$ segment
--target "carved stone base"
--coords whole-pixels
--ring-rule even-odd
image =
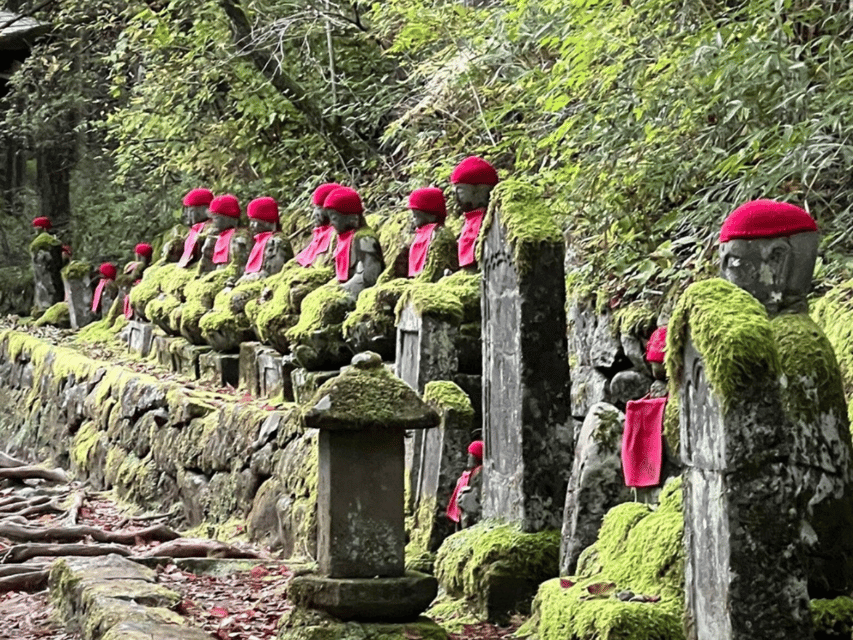
[[[289,586],[288,595],[297,605],[324,611],[342,620],[378,620],[399,621],[416,620],[437,595],[437,581],[433,576],[409,571],[405,576],[394,578],[336,579],[313,575],[295,577]]]
[[[128,348],[132,353],[136,353],[143,357],[147,357],[152,349],[154,338],[153,327],[150,323],[138,321],[131,321],[127,324],[129,329]]]
[[[219,386],[224,386],[229,385],[235,388],[239,385],[239,355],[235,354],[225,354],[214,351],[202,353],[198,356],[198,366],[200,379],[209,381]]]
[[[239,362],[239,388],[255,397],[260,396],[260,383],[258,376],[257,355],[264,347],[258,342],[245,342],[240,345]]]
[[[446,640],[448,636],[445,630],[429,618],[421,617],[412,622],[405,623],[383,622],[345,622],[319,611],[300,607],[293,607],[284,613],[279,624],[278,640],[350,640],[355,637],[364,640],[409,640],[413,638],[419,638],[423,640]]]
[[[190,344],[187,340],[180,338],[176,338],[170,348],[172,355],[172,361],[173,371],[197,380],[200,376],[199,359],[202,354],[210,353],[213,349],[208,346],[202,346]]]

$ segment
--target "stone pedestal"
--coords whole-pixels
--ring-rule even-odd
[[[235,354],[225,354],[214,351],[199,353],[198,360],[199,378],[203,380],[209,381],[218,386],[229,386],[236,388],[239,382],[239,355]]]
[[[259,342],[245,342],[240,345],[239,358],[239,388],[253,396],[258,397],[260,393],[260,388],[258,376],[257,353],[264,348]]]
[[[338,375],[340,371],[309,371],[300,367],[292,369],[291,375],[293,395],[296,402],[301,404],[310,400],[322,384]]]
[[[568,472],[554,457],[554,444],[557,440],[557,429],[569,421],[569,375],[566,346],[565,293],[562,241],[557,233],[554,241],[543,241],[525,251],[527,262],[519,262],[500,219],[500,212],[495,209],[491,225],[486,231],[483,253],[482,335],[483,355],[483,409],[485,450],[483,496],[483,516],[521,524],[525,532],[560,527]]]
[[[79,329],[94,321],[96,317],[92,310],[93,291],[94,287],[90,267],[84,263],[71,263],[63,272],[63,280],[65,296],[68,303],[70,320],[72,329]]]
[[[257,354],[257,364],[259,387],[259,393],[261,397],[273,397],[283,393],[286,386],[288,393],[283,398],[288,401],[293,401],[292,382],[290,378],[290,374],[294,368],[289,358],[290,366],[285,375],[284,358],[275,349],[266,348]]]
[[[306,427],[319,429],[318,524],[318,558],[319,576],[300,576],[291,583],[290,593],[301,606],[322,610],[345,620],[413,619],[430,604],[437,591],[436,580],[430,576],[404,573],[403,460],[403,434],[405,430],[430,428],[438,425],[438,415],[424,403],[414,391],[384,368],[378,354],[367,352],[354,357],[352,366],[321,386],[311,400],[312,406],[303,414]]]
[[[155,361],[162,367],[170,371],[173,369],[171,348],[171,344],[175,339],[169,336],[159,335],[154,335],[152,342],[152,351]]]
[[[170,346],[170,350],[172,354],[172,363],[173,371],[194,379],[198,379],[200,375],[199,359],[201,355],[212,352],[212,348],[208,346],[201,346],[192,344],[183,338],[175,338]],[[234,378],[236,380],[236,374]]]
[[[148,357],[153,345],[154,338],[153,327],[150,323],[139,321],[130,321],[128,324],[128,348],[132,353],[136,353],[143,357]]]

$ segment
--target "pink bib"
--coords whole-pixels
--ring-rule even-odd
[[[232,228],[221,232],[218,237],[215,245],[212,260],[213,264],[223,264],[228,262],[230,242],[237,228]]]
[[[254,238],[255,242],[245,268],[245,273],[256,273],[262,269],[265,247],[268,241],[272,236],[274,232],[268,231],[257,234]]]
[[[485,209],[480,209],[464,213],[465,221],[463,228],[458,241],[458,256],[460,268],[462,267],[474,264],[476,259],[475,254],[476,243],[485,213]]]
[[[414,277],[421,273],[425,265],[434,229],[441,223],[436,222],[419,227],[416,232],[416,237],[410,248],[408,266],[408,277]]]
[[[131,305],[130,296],[130,291],[124,297],[123,305],[123,309],[124,315],[128,320],[132,319],[133,314],[133,310]],[[137,285],[141,280],[138,280],[133,283],[133,286]]]
[[[104,288],[109,280],[102,278],[98,283],[95,290],[92,302],[92,306],[91,308],[93,312],[97,313],[100,305],[100,303]]]
[[[186,267],[192,259],[197,240],[206,222],[200,222],[192,226],[185,241],[183,253],[178,263],[181,268]]]
[[[662,462],[663,435],[663,420],[667,397],[659,397],[628,401],[626,409],[625,426],[622,445],[622,463],[626,487],[646,487],[659,485]]]
[[[312,241],[296,256],[296,260],[302,267],[308,267],[316,260],[317,256],[328,251],[334,231],[334,228],[330,225],[324,225],[319,227],[315,227],[312,233]]]
[[[340,234],[339,233],[334,255],[337,281],[341,282],[345,282],[349,279],[350,257],[350,250],[353,238],[355,234],[355,229],[353,229]]]
[[[452,494],[446,510],[446,514],[449,519],[454,522],[459,522],[461,518],[461,512],[458,505],[458,500],[461,490],[469,485],[470,479],[475,472],[482,467],[478,466],[471,470],[464,471],[461,475]]]

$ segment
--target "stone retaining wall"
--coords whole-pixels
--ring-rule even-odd
[[[118,496],[150,509],[165,509],[179,500],[187,524],[235,522],[235,528],[247,523],[250,537],[280,547],[289,555],[313,556],[316,542],[316,432],[301,429],[296,404],[284,404],[271,411],[254,402],[242,402],[226,396],[186,387],[123,367],[91,359],[76,349],[57,347],[23,332],[7,331],[0,335],[0,444],[0,449],[32,459],[51,458],[97,489],[115,488]]]

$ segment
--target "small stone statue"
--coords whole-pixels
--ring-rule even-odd
[[[317,260],[328,256],[331,245],[331,241],[335,233],[335,229],[330,223],[328,214],[324,208],[326,197],[333,191],[342,186],[336,183],[326,183],[316,188],[312,196],[313,211],[312,220],[314,227],[311,241],[296,257],[296,262],[303,267],[313,266]]]
[[[249,247],[248,238],[241,238],[236,233],[242,211],[236,197],[230,194],[215,197],[208,208],[208,213],[211,223],[211,231],[205,238],[202,246],[199,264],[199,275],[233,264],[238,264],[241,272],[248,258]]]
[[[340,367],[351,359],[352,353],[342,336],[342,324],[347,314],[353,310],[359,294],[365,289],[374,285],[385,266],[377,233],[365,223],[360,195],[352,188],[340,187],[327,196],[324,205],[331,223],[339,236],[335,250],[335,280],[314,291],[303,300],[299,322],[286,334],[297,362],[303,367],[310,370]]]
[[[118,288],[115,282],[117,271],[116,266],[111,263],[102,263],[99,268],[100,279],[96,287],[92,301],[92,312],[104,317],[109,313],[110,309],[118,294]]]
[[[61,275],[63,261],[61,241],[50,233],[52,226],[50,220],[45,217],[39,217],[32,220],[32,225],[37,231],[37,235],[30,245],[34,283],[34,294],[32,316],[38,317],[55,304],[62,301],[64,296],[64,290]]]
[[[150,264],[153,254],[153,247],[147,243],[139,243],[134,247],[135,260],[126,264],[124,270],[124,275],[119,283],[120,293],[123,297],[123,315],[129,320],[133,318],[133,310],[130,299],[130,292],[133,286],[138,284]]]
[[[208,209],[214,198],[210,190],[202,188],[196,188],[187,193],[183,200],[182,222],[190,228],[183,244],[183,250],[178,261],[178,265],[185,268],[200,257],[201,247],[198,240],[209,218]],[[164,247],[164,258],[170,252],[168,247]]]
[[[465,220],[458,244],[458,259],[460,268],[476,269],[476,246],[484,216],[488,207],[491,192],[499,180],[495,169],[482,158],[471,156],[462,161],[452,172],[451,178],[457,203],[461,210]]]
[[[250,202],[247,208],[247,213],[249,220],[249,229],[254,238],[254,243],[245,267],[243,276],[238,280],[238,284],[264,278],[279,272],[287,261],[294,256],[289,242],[278,233],[280,226],[278,203],[272,197],[261,197]]]
[[[462,474],[458,480],[456,486],[448,504],[446,512],[448,519],[457,524],[457,529],[466,528],[476,523],[479,519],[481,511],[481,504],[480,495],[482,483],[482,469],[484,444],[482,440],[478,440],[471,443],[467,449],[468,453],[467,469]]]

